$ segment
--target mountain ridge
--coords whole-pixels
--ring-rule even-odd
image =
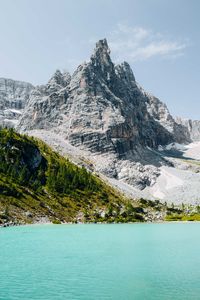
[[[7,78],[0,78],[0,125],[5,126],[11,127],[15,127],[17,124],[19,117],[20,117],[28,99],[31,91],[34,88],[33,85],[27,82],[14,80]]]
[[[38,86],[33,89],[30,94],[24,110],[16,127],[18,131],[34,135],[43,139],[53,147],[57,144],[57,150],[66,154],[74,152],[70,157],[77,159],[84,155],[96,172],[105,176],[114,184],[125,187],[127,183],[139,196],[143,195],[147,198],[151,196],[147,191],[151,190],[163,172],[162,168],[175,167],[183,168],[179,161],[172,159],[173,151],[166,150],[168,144],[188,144],[192,142],[191,133],[187,125],[176,121],[169,112],[166,105],[154,96],[146,92],[136,81],[134,74],[127,62],[115,65],[111,60],[110,51],[106,39],[98,41],[89,61],[79,65],[72,75],[66,72],[56,71],[46,85]],[[153,198],[156,198],[163,193],[153,191]]]
[[[155,97],[150,96],[141,89],[136,82],[132,71],[127,61],[115,66],[110,57],[110,51],[106,40],[105,39],[98,42],[89,62],[79,66],[70,79],[70,74],[68,77],[69,81],[62,85],[59,90],[54,88],[52,93],[48,94],[38,87],[30,97],[29,103],[24,112],[18,126],[19,130],[27,130],[39,128],[46,129],[49,127],[59,127],[59,130],[66,134],[71,143],[78,146],[85,144],[92,151],[103,151],[104,145],[106,150],[121,152],[125,152],[134,148],[134,144],[140,144],[145,146],[154,147],[176,141],[180,142],[185,141],[189,141],[188,135],[183,130],[181,131],[182,126],[176,123],[172,116],[169,113],[166,106]],[[175,134],[179,129],[182,134]],[[64,77],[59,73],[60,79]],[[162,117],[161,111],[165,113]],[[51,105],[51,111],[48,110]],[[49,82],[46,87],[47,90]]]

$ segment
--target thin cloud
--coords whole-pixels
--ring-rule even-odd
[[[109,44],[113,54],[118,61],[121,61],[125,59],[131,62],[147,60],[153,57],[174,58],[184,55],[185,49],[188,45],[186,41],[176,41],[172,39],[167,37],[160,33],[154,32],[151,30],[141,27],[131,27],[122,24],[118,24],[117,29],[111,32],[108,37]]]

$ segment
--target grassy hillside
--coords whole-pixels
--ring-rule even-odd
[[[44,143],[40,140],[16,133],[13,129],[0,129],[0,223],[10,222],[23,223],[31,223],[47,216],[50,221],[57,222],[75,222],[79,221],[88,222],[96,222],[101,221],[112,222],[143,221],[144,217],[143,209],[139,207],[137,203],[132,203],[98,178],[90,173],[84,168],[80,168],[53,151]]]
[[[199,219],[199,210],[190,207],[178,208],[170,207],[157,201],[149,201],[142,199],[133,201],[128,199],[105,183],[98,177],[92,174],[85,169],[77,166],[55,152],[41,140],[16,133],[13,129],[0,129],[0,224],[20,224],[37,222],[42,220],[56,223],[65,222],[124,222],[170,220],[184,220]]]

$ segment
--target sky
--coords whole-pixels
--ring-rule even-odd
[[[98,39],[107,38],[113,61],[117,63],[127,61],[131,66],[137,81],[145,90],[153,94],[166,103],[171,113],[175,116],[181,116],[187,118],[200,119],[200,97],[199,93],[200,77],[200,0],[194,0],[68,0],[0,0],[0,77],[9,78],[31,82],[35,85],[46,83],[56,69],[67,70],[72,73],[81,62],[88,61]]]

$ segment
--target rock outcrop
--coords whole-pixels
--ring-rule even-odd
[[[48,129],[55,128],[60,125],[63,119],[63,106],[66,102],[68,98],[69,83],[71,78],[70,74],[66,72],[62,74],[58,69],[51,78],[46,85],[36,86],[31,92],[24,112],[17,127],[19,129],[22,131],[26,131],[32,129],[40,129],[44,128]]]
[[[57,70],[46,85],[34,87],[29,84],[0,79],[0,125],[15,126],[18,130],[38,137],[45,141],[57,151],[69,157],[74,163],[84,166],[88,169],[120,189],[132,197],[152,199],[160,199],[164,201],[187,202],[192,189],[197,196],[192,198],[193,203],[199,203],[199,189],[197,188],[199,180],[199,164],[194,165],[197,158],[195,150],[189,145],[183,145],[200,139],[200,121],[174,119],[169,112],[166,105],[157,98],[147,93],[138,84],[130,67],[126,61],[116,66],[112,61],[106,39],[99,41],[89,61],[79,65],[72,76],[68,73]],[[193,156],[189,155],[187,149],[191,150]]]
[[[138,85],[129,64],[125,62],[119,65],[114,65],[111,59],[107,42],[105,39],[98,42],[89,62],[80,65],[72,76],[68,74],[57,71],[46,86],[38,87],[32,91],[24,112],[19,124],[18,128],[23,131],[35,129],[53,129],[60,133],[68,139],[72,145],[89,149],[91,152],[104,153],[110,152],[118,154],[120,157],[124,157],[141,147],[146,147],[155,148],[159,145],[164,145],[176,141],[180,142],[189,140],[189,136],[182,131],[182,126],[177,124],[168,111],[166,106],[156,98],[146,93]]]
[[[155,120],[160,123],[160,125],[167,129],[173,136],[175,141],[178,143],[186,143],[191,141],[190,133],[188,129],[182,124],[178,122],[173,118],[168,109],[165,103],[161,102],[159,99],[152,95],[145,92],[144,92],[147,97],[147,109],[150,114],[154,119]]]
[[[56,148],[66,147],[66,151],[60,150],[66,153],[73,147],[73,152],[80,151],[96,172],[106,175],[108,179],[117,180],[117,184],[124,183],[140,190],[144,190],[154,185],[160,173],[160,166],[172,166],[173,162],[158,151],[158,145],[164,146],[170,143],[187,143],[191,141],[189,129],[184,125],[177,123],[170,114],[165,104],[155,97],[145,92],[138,84],[130,67],[126,61],[116,66],[112,61],[106,39],[99,41],[89,61],[80,65],[71,77],[68,73],[56,72],[46,85],[34,88],[31,92],[17,129],[23,132],[28,132],[41,137],[54,147],[60,143]]]
[[[20,118],[27,101],[29,97],[30,93],[34,86],[29,83],[18,81],[17,81],[10,79],[0,78],[0,125],[3,126],[13,127],[16,126],[19,119]]]
[[[189,132],[190,137],[192,141],[200,141],[200,121],[198,120],[185,119],[178,117],[176,118],[176,122],[182,126],[183,127]]]

